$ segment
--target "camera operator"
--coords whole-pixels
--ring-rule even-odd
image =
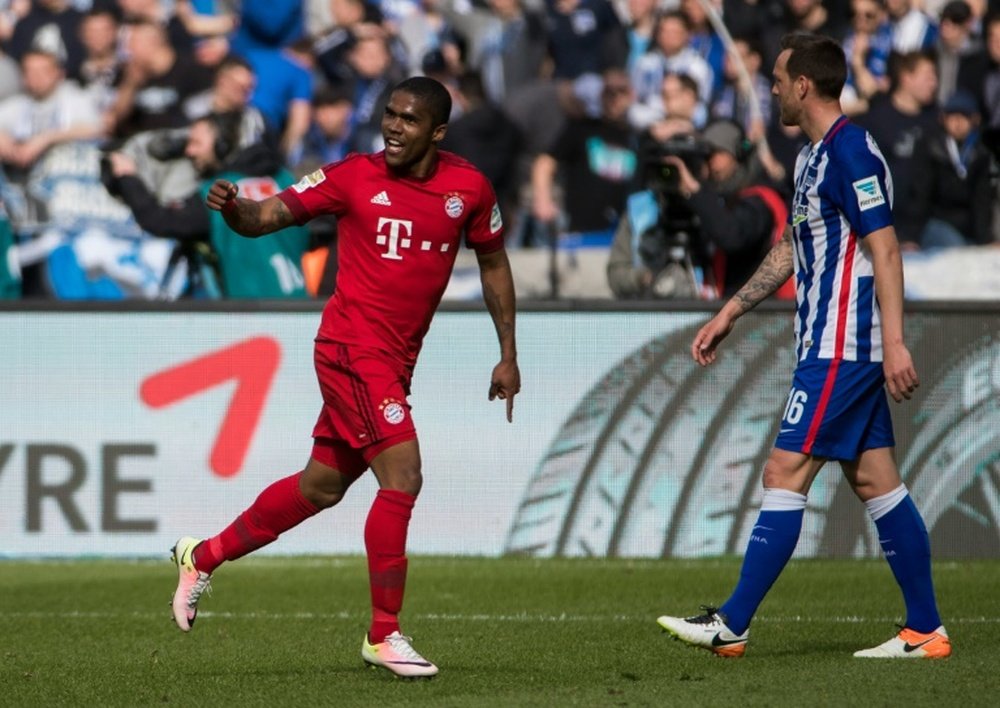
[[[618,298],[691,298],[712,299],[734,293],[749,277],[783,231],[788,213],[783,196],[770,184],[753,156],[753,147],[738,124],[726,119],[710,123],[701,135],[676,136],[663,143],[648,143],[643,153],[647,169],[647,188],[629,196],[626,212],[617,229],[608,262],[607,273],[610,288]],[[790,281],[779,290],[778,297],[795,297]]]
[[[102,167],[102,178],[108,191],[119,197],[131,208],[139,225],[150,234],[178,240],[181,244],[175,257],[187,258],[190,277],[202,279],[197,283],[202,295],[235,298],[277,298],[306,296],[300,258],[310,242],[304,227],[291,227],[267,239],[246,239],[232,231],[219,213],[205,209],[204,199],[210,185],[217,179],[225,179],[237,185],[241,195],[256,199],[271,196],[294,182],[292,175],[280,165],[280,157],[270,148],[259,142],[243,148],[238,147],[242,115],[236,112],[209,115],[192,122],[186,139],[184,155],[200,178],[202,188],[183,198],[162,204],[138,174],[135,160],[123,152],[109,152]],[[216,268],[221,281],[221,294],[212,281]]]

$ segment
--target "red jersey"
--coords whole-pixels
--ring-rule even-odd
[[[367,155],[354,154],[312,173],[278,195],[300,225],[317,216],[331,214],[338,218],[338,269],[336,290],[323,311],[318,338],[381,349],[411,368],[415,363],[424,337],[448,283],[463,234],[467,246],[481,253],[491,253],[503,247],[503,227],[494,192],[487,179],[473,165],[453,154],[439,150],[436,167],[425,180],[396,175],[386,166],[383,153]]]

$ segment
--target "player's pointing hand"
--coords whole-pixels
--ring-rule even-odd
[[[235,199],[238,193],[238,186],[233,183],[226,180],[219,179],[213,183],[208,192],[206,199],[206,204],[211,210],[221,211],[226,202]]]
[[[491,401],[498,398],[507,402],[507,421],[512,423],[514,397],[520,390],[520,375],[517,363],[513,360],[503,360],[494,367],[491,378],[491,383],[489,391],[489,400]]]

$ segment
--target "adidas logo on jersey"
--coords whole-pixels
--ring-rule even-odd
[[[370,199],[370,203],[374,204],[386,206],[391,206],[391,202],[386,192],[382,191]]]

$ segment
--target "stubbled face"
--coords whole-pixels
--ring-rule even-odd
[[[773,75],[772,93],[778,100],[781,123],[789,126],[798,124],[801,113],[801,106],[796,92],[797,90],[796,83],[790,79],[787,69],[787,62],[792,50],[783,50],[774,64]]]
[[[432,114],[422,101],[408,92],[395,91],[391,95],[384,112],[381,125],[383,139],[385,146],[385,159],[390,168],[398,172],[420,174],[430,166],[434,147],[445,136],[446,124],[436,125]]]

